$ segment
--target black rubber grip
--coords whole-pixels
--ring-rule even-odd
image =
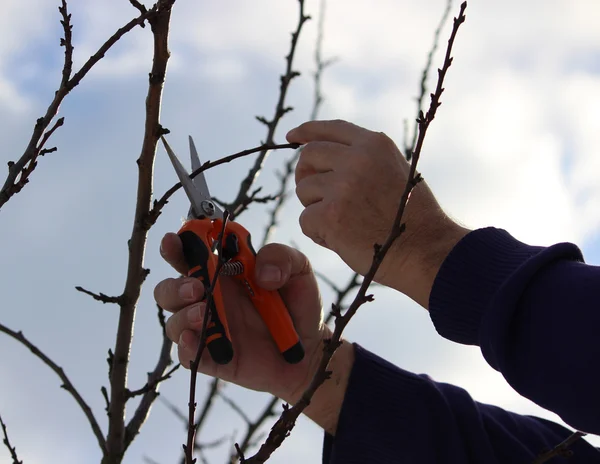
[[[284,352],[282,354],[286,362],[293,364],[299,363],[304,358],[305,352],[301,341],[298,341],[295,345],[288,349]]]
[[[189,269],[197,269],[188,276],[197,278],[202,281],[205,286],[210,285],[210,278],[207,266],[208,261],[212,252],[205,244],[203,240],[191,231],[187,230],[178,234],[182,241],[184,257]],[[230,362],[233,357],[233,349],[231,341],[227,337],[226,332],[218,313],[214,300],[212,300],[211,309],[211,323],[206,332],[207,341],[216,334],[221,336],[208,342],[207,347],[211,356],[216,363],[221,364],[226,364]]]

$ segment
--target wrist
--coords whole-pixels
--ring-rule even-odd
[[[391,254],[389,269],[386,273],[386,282],[381,282],[385,285],[395,289],[406,295],[426,309],[429,307],[429,299],[433,284],[442,264],[450,252],[455,246],[470,230],[459,225],[451,219],[440,210],[437,218],[419,227],[413,227],[413,234],[406,230],[404,240],[399,240],[390,250]]]
[[[324,382],[316,391],[311,400],[309,406],[302,412],[328,433],[334,435],[337,428],[338,421],[354,360],[354,346],[344,339],[329,362],[327,370],[332,372],[331,377]],[[291,404],[298,402],[312,381],[321,363],[325,341],[330,338],[332,334],[329,328],[325,326],[322,339],[315,351],[310,362],[305,381],[295,390],[280,396],[281,399]]]

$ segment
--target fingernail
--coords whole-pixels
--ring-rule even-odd
[[[179,297],[186,301],[193,301],[195,300],[197,296],[197,292],[195,287],[193,283],[191,282],[185,282],[180,286],[179,291]]]
[[[188,315],[188,321],[191,323],[195,323],[199,322],[203,319],[204,313],[204,305],[199,305],[194,306],[188,310],[187,317]]]
[[[183,333],[182,333],[179,338],[179,340],[178,344],[181,349],[183,349],[187,346],[186,345],[183,339]]]
[[[259,274],[259,279],[263,282],[280,282],[282,274],[280,269],[276,266],[267,264],[260,269]]]

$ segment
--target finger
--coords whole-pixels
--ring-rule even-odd
[[[181,365],[187,369],[191,369],[191,364],[195,359],[197,353],[200,337],[197,333],[191,330],[184,330],[180,335],[177,341],[175,342],[178,346],[178,355]]]
[[[326,173],[316,174],[306,177],[299,182],[296,187],[296,194],[301,203],[306,207],[312,204],[323,200],[334,181],[336,174],[333,172],[328,172]]]
[[[160,250],[161,255],[179,274],[187,275],[188,267],[184,258],[182,244],[181,240],[177,234],[173,233],[167,233],[161,241]]]
[[[286,134],[286,139],[291,143],[297,143],[304,144],[314,141],[324,141],[335,142],[347,145],[351,145],[366,135],[371,133],[371,131],[346,121],[340,120],[330,120],[326,121],[309,121],[293,129]]]
[[[168,337],[171,340],[175,343],[178,343],[182,332],[186,330],[200,331],[202,327],[206,305],[203,303],[196,303],[174,314],[167,320],[165,329]]]
[[[322,231],[322,226],[324,222],[324,218],[326,218],[328,205],[325,200],[308,205],[301,214],[299,218],[299,222],[303,233],[308,237],[321,246],[328,247],[326,241],[327,237],[325,237]]]
[[[194,278],[181,277],[179,278],[168,278],[158,283],[154,289],[154,297],[157,304],[166,310],[173,312],[178,311],[192,303],[200,301],[204,295],[204,287],[201,281]]]
[[[348,146],[335,142],[315,141],[307,144],[302,148],[296,168],[295,173],[295,179],[297,184],[305,176],[323,172],[333,171],[337,165],[347,159],[349,152]]]
[[[258,253],[256,258],[255,277],[257,284],[268,290],[274,290],[279,289],[285,285],[289,280],[308,274],[312,272],[309,260],[304,254],[295,249],[285,245],[273,243],[265,246]]]

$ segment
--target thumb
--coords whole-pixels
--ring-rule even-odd
[[[281,244],[272,243],[265,246],[258,253],[256,257],[255,276],[256,283],[265,289],[270,290],[276,290],[281,288],[291,280],[299,277],[308,276],[314,278],[312,268],[308,259],[304,254],[297,250],[288,246]]]

